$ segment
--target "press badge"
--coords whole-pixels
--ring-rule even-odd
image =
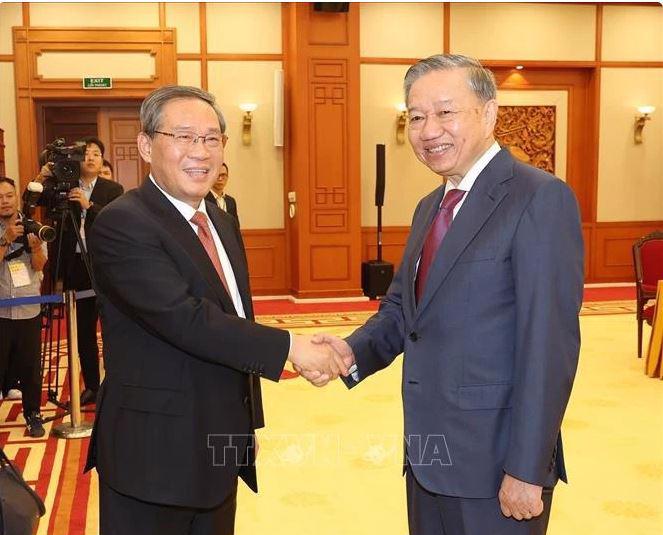
[[[8,262],[9,269],[12,281],[13,286],[17,288],[26,286],[31,283],[30,274],[27,267],[25,263],[18,259],[16,259]]]

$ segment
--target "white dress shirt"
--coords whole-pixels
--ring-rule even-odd
[[[499,152],[501,148],[497,142],[495,141],[483,154],[475,163],[457,185],[454,185],[451,180],[447,180],[445,191],[445,196],[452,189],[458,189],[466,192],[466,193],[454,208],[452,216],[454,219],[467,198],[467,192],[469,192],[474,184],[478,176]]]
[[[475,163],[457,185],[454,185],[451,180],[447,180],[443,199],[451,189],[459,189],[469,193],[478,176],[485,168],[489,163],[499,152],[501,148],[496,140],[483,154]],[[453,210],[452,217],[455,218],[466,199],[468,195],[466,193],[456,205]],[[352,377],[357,383],[360,380],[357,366],[355,364],[349,370]],[[416,271],[418,272],[420,257],[416,265]]]
[[[227,283],[229,293],[236,310],[239,317],[246,318],[246,317],[233,269],[228,256],[218,234],[216,229],[210,219],[209,226]],[[209,219],[206,211],[205,200],[201,200],[198,208],[196,210],[188,204],[180,200],[175,198],[162,189],[156,182],[150,173],[150,179],[159,190],[173,205],[189,224],[197,235],[198,226],[191,222],[191,219],[194,215],[196,211],[202,212]]]

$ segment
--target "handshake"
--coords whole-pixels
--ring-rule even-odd
[[[329,381],[337,379],[340,375],[348,376],[350,368],[355,364],[355,358],[352,350],[348,344],[341,338],[325,334],[318,334],[314,336],[293,335],[291,349],[288,359],[300,375],[316,386],[321,387],[326,385]]]

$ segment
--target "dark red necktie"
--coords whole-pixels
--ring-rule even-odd
[[[217,272],[226,291],[230,294],[227,282],[214,241],[208,222],[206,215],[200,211],[196,211],[190,221],[198,227],[197,234],[201,242]]]
[[[428,273],[441,243],[451,225],[453,218],[453,209],[463,197],[466,192],[458,189],[451,189],[444,197],[438,212],[433,221],[430,227],[423,247],[418,269],[415,288],[416,301],[419,302],[424,290]]]

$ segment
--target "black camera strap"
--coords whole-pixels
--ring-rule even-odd
[[[12,252],[7,254],[4,256],[4,260],[8,262],[14,259],[19,257],[25,252],[29,254],[30,254],[31,251],[24,246],[26,245],[21,245],[19,248]]]

